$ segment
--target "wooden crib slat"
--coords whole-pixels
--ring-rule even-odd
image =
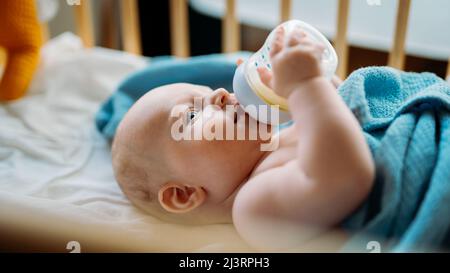
[[[404,67],[405,56],[404,51],[408,21],[409,14],[410,12],[411,0],[398,0],[397,16],[396,23],[396,27],[394,37],[394,42],[390,52],[389,57],[388,65],[395,68],[399,69],[403,69]]]
[[[350,0],[339,0],[338,8],[336,37],[335,40],[334,45],[336,49],[339,60],[339,63],[336,74],[342,79],[346,78],[347,74],[348,58],[349,58],[348,53],[347,33],[348,27],[348,21],[350,5]]]
[[[172,55],[179,57],[189,57],[190,53],[189,36],[189,31],[188,10],[187,6],[188,4],[186,0],[170,0],[170,11],[171,33],[171,49]]]
[[[119,49],[118,40],[119,34],[117,30],[116,21],[116,15],[115,11],[119,9],[119,3],[115,1],[108,0],[106,1],[100,1],[100,8],[101,10],[100,15],[101,19],[100,24],[100,28],[102,32],[100,44],[102,46],[113,49]]]
[[[446,76],[446,78],[449,82],[450,80],[450,59],[449,57],[447,71]]]
[[[280,23],[288,20],[291,18],[292,2],[291,0],[280,0]]]
[[[240,50],[240,28],[239,23],[236,17],[236,0],[226,0],[226,10],[225,15],[222,21],[222,51],[225,53],[235,52]]]
[[[92,17],[91,0],[82,0],[79,5],[74,5],[75,9],[75,15],[77,30],[78,34],[82,40],[85,47],[93,47],[95,44],[93,25]]]
[[[4,67],[7,61],[7,54],[6,49],[0,46],[0,81],[1,79],[4,71]]]
[[[121,18],[122,40],[123,46],[125,51],[133,54],[142,55],[140,32],[139,21],[138,4],[136,0],[120,0],[121,8]]]

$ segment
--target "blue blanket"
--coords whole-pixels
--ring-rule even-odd
[[[377,174],[374,189],[365,203],[342,224],[345,228],[355,233],[342,251],[366,251],[368,240],[380,240],[381,251],[403,251],[422,250],[427,247],[450,248],[450,86],[441,79],[430,73],[406,73],[383,67],[372,67],[355,71],[340,87],[340,93],[359,121],[363,129],[377,166]],[[132,75],[121,84],[116,91],[102,106],[96,117],[97,127],[106,138],[112,139],[118,124],[126,112],[137,99],[151,89],[164,84],[179,82],[187,82],[215,87],[224,87],[230,90],[235,67],[235,62],[238,57],[246,58],[249,54],[244,53],[231,56],[215,55],[196,57],[186,60],[167,59],[151,63],[147,68]]]
[[[376,163],[376,176],[375,187],[364,205],[345,222],[344,227],[357,232],[344,248],[344,251],[365,251],[369,239],[380,240],[381,251],[426,251],[440,249],[450,249],[450,85],[432,73],[407,73],[384,67],[369,67],[353,72],[339,89],[341,95],[360,122]]]

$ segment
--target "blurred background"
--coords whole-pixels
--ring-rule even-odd
[[[445,78],[448,57],[450,53],[450,33],[447,28],[450,24],[450,0],[414,0],[412,3],[406,42],[406,54],[405,71],[431,71]],[[348,72],[364,66],[375,65],[386,65],[388,58],[388,53],[393,37],[397,4],[395,0],[352,0],[350,8],[348,38],[350,46]],[[190,0],[189,5],[189,25],[191,56],[221,52],[221,17],[225,10],[225,0]],[[241,50],[257,51],[269,32],[278,22],[279,0],[237,0],[237,16],[240,22],[241,40]],[[169,1],[164,0],[152,1],[138,0],[141,31],[142,51],[145,56],[171,55],[170,39]],[[121,49],[119,0],[97,0],[93,3],[93,15],[97,45],[114,49]],[[336,30],[336,10],[338,0],[293,0],[291,18],[301,19],[314,25],[332,41]],[[60,0],[58,13],[49,24],[50,32],[55,36],[68,30],[76,32],[72,9],[64,0]]]

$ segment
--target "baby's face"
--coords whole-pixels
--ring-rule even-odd
[[[123,121],[125,130],[129,136],[128,142],[143,154],[155,160],[147,164],[155,164],[158,160],[163,161],[165,170],[164,175],[161,179],[161,184],[173,182],[202,187],[207,192],[207,202],[212,205],[219,205],[233,198],[239,187],[251,173],[254,167],[264,154],[260,149],[261,139],[249,140],[247,135],[246,140],[236,140],[238,130],[250,131],[254,121],[250,122],[249,116],[242,111],[237,111],[237,115],[229,111],[233,106],[237,107],[237,102],[232,94],[223,89],[213,90],[207,87],[188,84],[174,84],[160,87],[149,92],[134,105]],[[223,125],[223,140],[208,140],[202,132],[212,132],[216,125]],[[225,136],[226,132],[225,127],[233,124],[234,136],[231,140]],[[200,139],[194,139],[196,133],[200,133]],[[193,137],[189,140],[185,138],[188,134]],[[203,104],[199,109],[198,105],[199,101]]]

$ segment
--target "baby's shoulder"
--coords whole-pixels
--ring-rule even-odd
[[[276,150],[269,153],[260,163],[254,170],[252,176],[255,176],[270,170],[284,165],[290,161],[295,160],[297,155],[295,146],[281,146]]]

